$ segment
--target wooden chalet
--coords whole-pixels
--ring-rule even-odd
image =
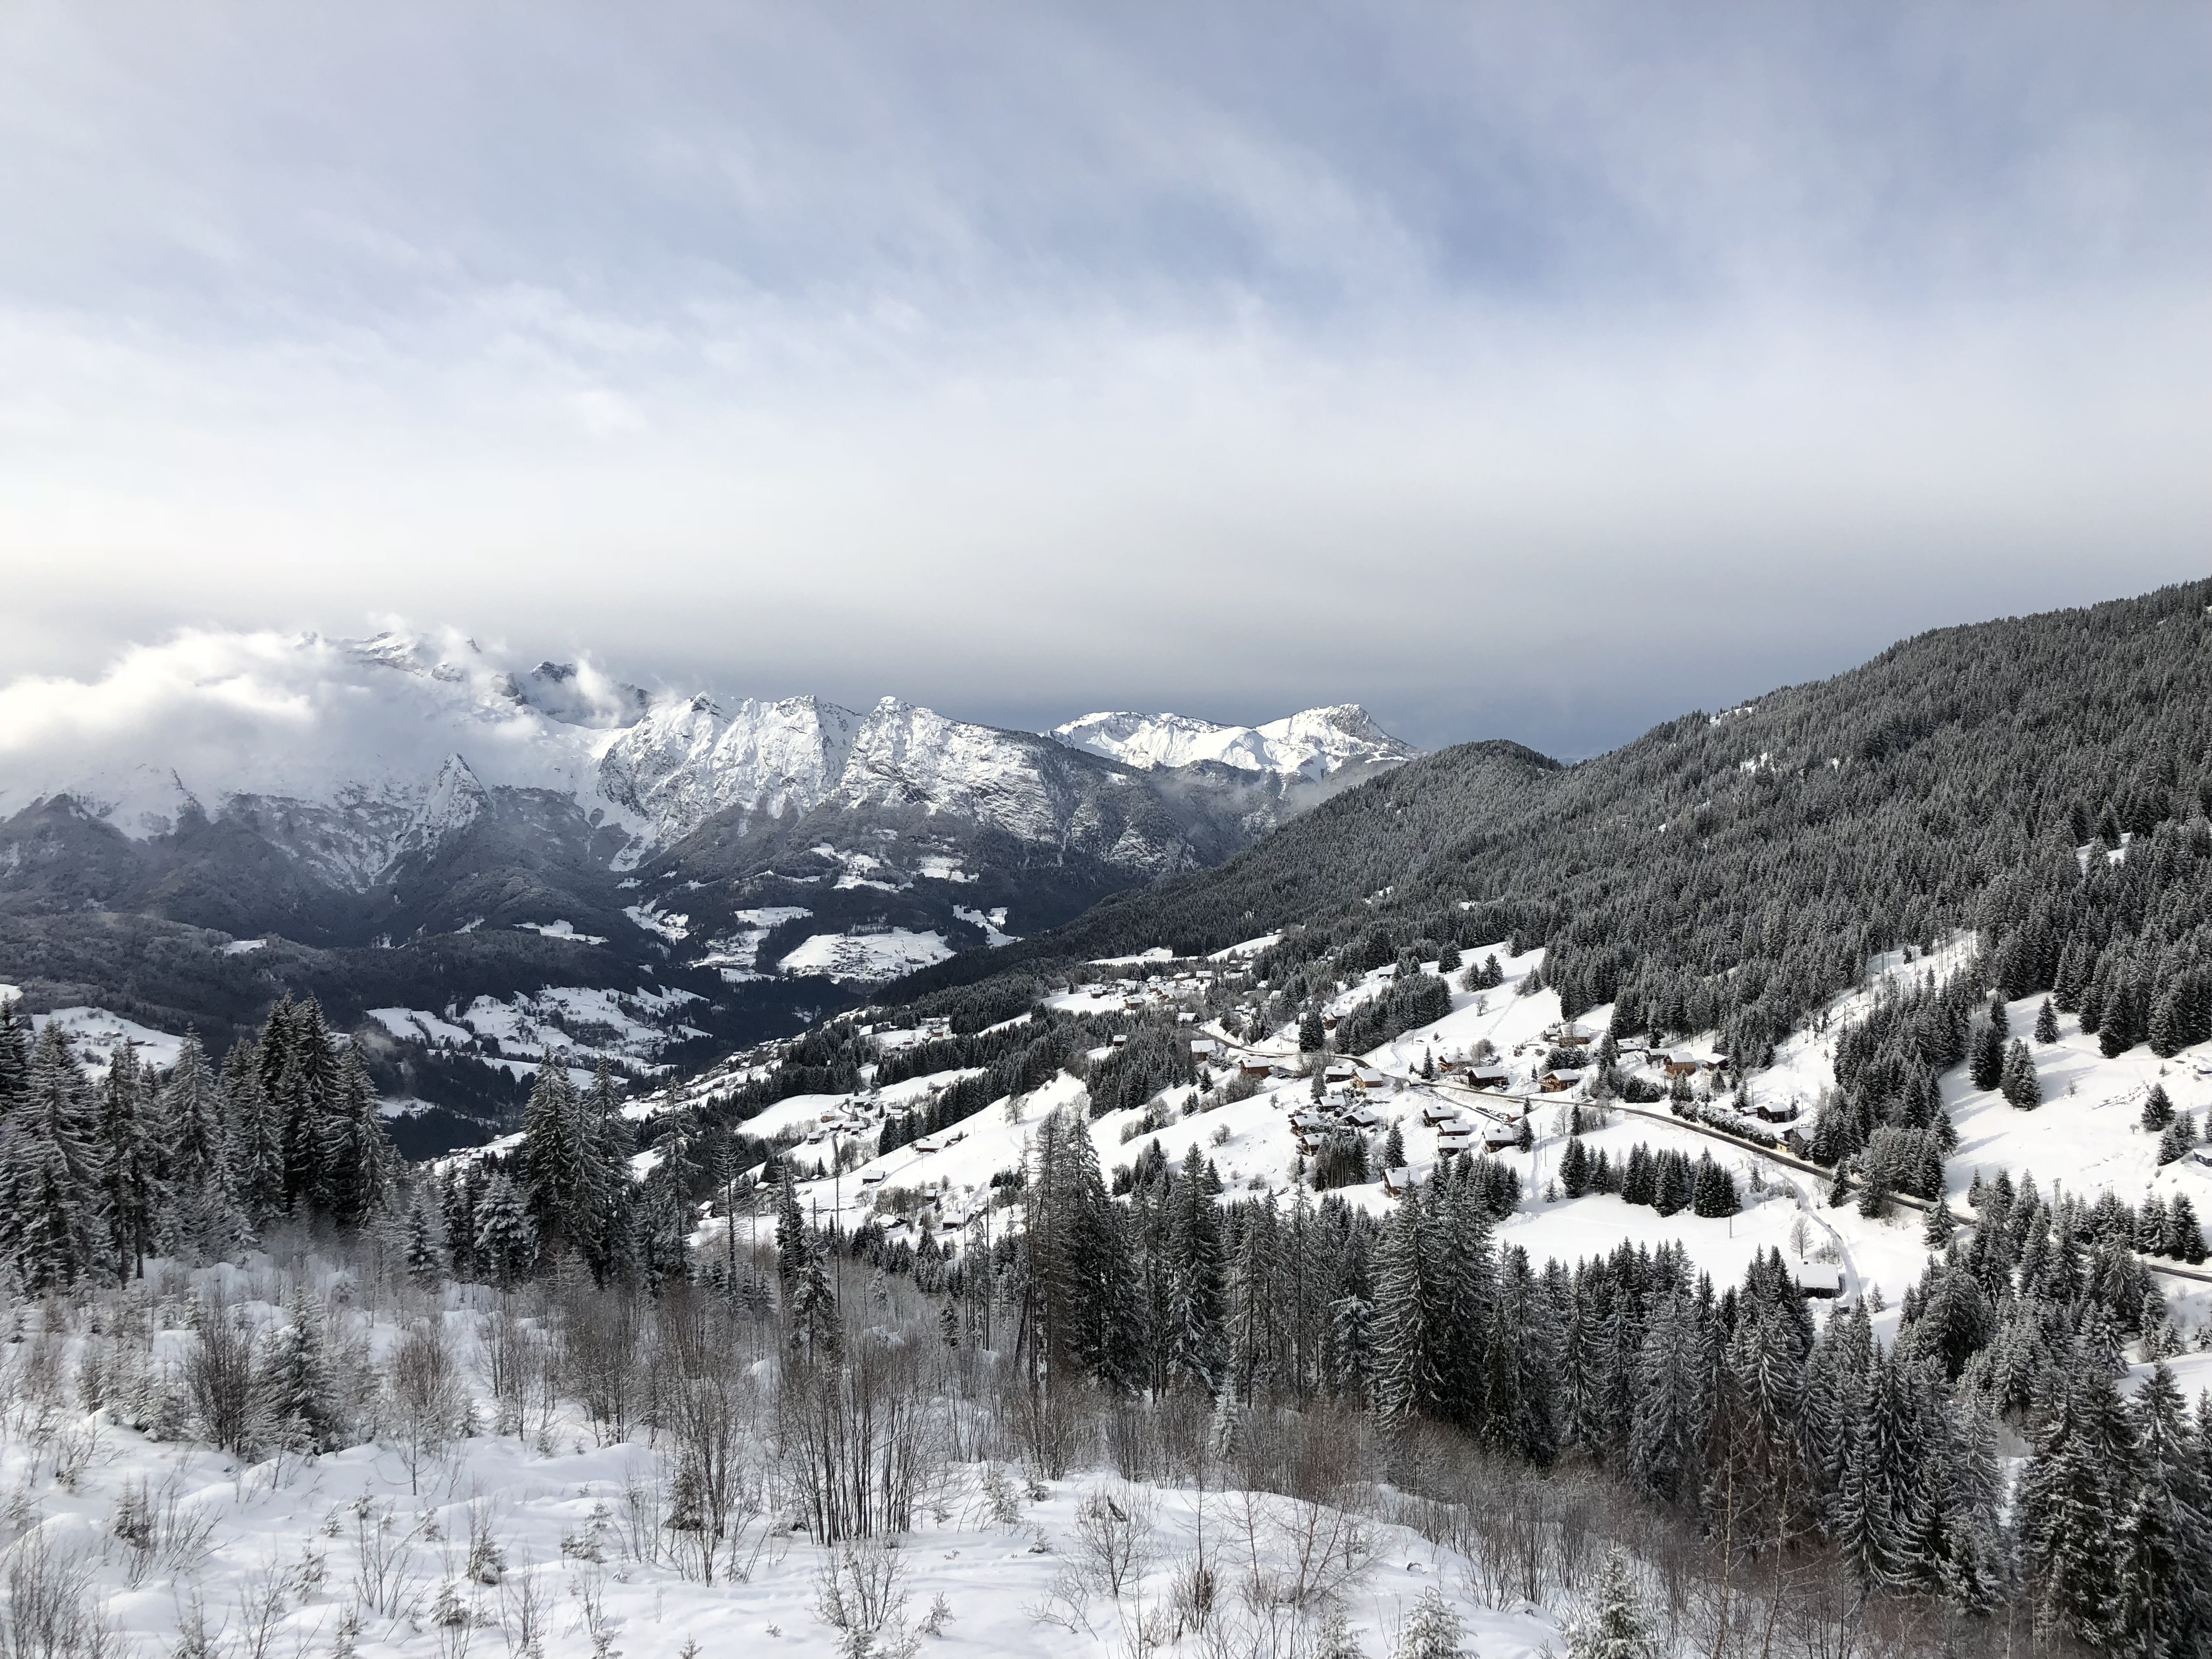
[[[1839,1264],[1802,1262],[1795,1266],[1794,1273],[1802,1295],[1808,1298],[1830,1299],[1840,1296],[1844,1287],[1844,1270]]]
[[[1571,1089],[1582,1080],[1585,1073],[1580,1070],[1567,1068],[1557,1068],[1545,1072],[1539,1080],[1539,1087],[1547,1093],[1562,1092]]]

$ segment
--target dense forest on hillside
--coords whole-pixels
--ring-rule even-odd
[[[899,988],[911,994],[1166,944],[1184,955],[1293,927],[1278,957],[1371,966],[1412,945],[1514,941],[1550,947],[1547,976],[1572,1012],[1618,999],[1620,1030],[1721,1030],[1731,1052],[1754,1063],[1831,995],[1856,981],[1870,953],[1978,928],[1994,979],[2015,996],[2051,989],[2119,1044],[2210,1033],[2211,908],[2212,583],[2199,582],[2094,607],[1934,631],[1899,644],[1857,670],[1715,714],[1688,714],[1608,754],[1563,768],[1510,744],[1479,744],[1440,752],[1338,798],[1217,870],[1113,899],[1068,928],[993,955],[976,952],[912,977]]]

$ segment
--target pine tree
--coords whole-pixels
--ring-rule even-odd
[[[1438,1393],[1437,1358],[1430,1328],[1431,1310],[1436,1299],[1435,1287],[1425,1282],[1426,1262],[1420,1237],[1420,1194],[1410,1192],[1385,1220],[1374,1251],[1370,1388],[1374,1413],[1386,1429],[1397,1429],[1434,1401]]]
[[[386,1137],[374,1089],[356,1048],[349,1047],[339,1065],[331,1094],[318,1124],[313,1161],[315,1172],[313,1196],[318,1206],[342,1226],[358,1226],[386,1202],[392,1185],[395,1158]]]
[[[2001,1039],[2010,1035],[2008,1011],[2001,989],[1992,992],[1988,1006],[1987,1018],[1991,1027]]]
[[[1309,1009],[1301,1016],[1298,1024],[1298,1048],[1301,1053],[1313,1054],[1322,1052],[1326,1047],[1327,1036],[1322,1016],[1318,1011]]]
[[[1567,1659],[1648,1659],[1656,1650],[1648,1613],[1634,1582],[1626,1554],[1617,1547],[1607,1553],[1585,1616],[1570,1624],[1567,1634]]]
[[[2177,1193],[2168,1208],[2166,1225],[2160,1253],[2190,1264],[2201,1264],[2206,1258],[2206,1247],[2200,1224],[2187,1194]]]
[[[125,1279],[140,1276],[145,1258],[154,1251],[160,1217],[165,1206],[159,1174],[160,1141],[149,1121],[152,1079],[143,1077],[132,1048],[123,1043],[111,1055],[107,1078],[100,1091],[97,1156],[103,1176],[103,1197],[116,1275]]]
[[[405,1267],[410,1279],[423,1287],[434,1287],[442,1281],[447,1268],[436,1243],[436,1231],[426,1202],[419,1194],[408,1213]]]
[[[2027,1571],[2042,1618],[2092,1646],[2106,1646],[2118,1635],[2123,1622],[2122,1589],[2112,1541],[2123,1517],[2134,1474],[2134,1440],[2104,1361],[2079,1343],[2056,1389],[2052,1418],[2020,1478],[2016,1506]]]
[[[188,1032],[180,1042],[179,1057],[161,1091],[160,1115],[169,1204],[161,1227],[161,1247],[165,1252],[206,1259],[227,1258],[244,1243],[248,1231],[233,1188],[234,1158],[222,1091],[197,1035]]]
[[[297,1005],[283,1004],[270,1017],[259,1045],[261,1076],[276,1119],[283,1151],[285,1204],[295,1209],[318,1204],[324,1190],[323,1152],[326,1117],[332,1109],[337,1092],[338,1062],[318,1002],[312,999]]]
[[[805,1221],[798,1206],[795,1178],[787,1168],[779,1186],[775,1238],[778,1275],[787,1298],[802,1274],[811,1255]]]
[[[2181,1113],[2169,1123],[2161,1135],[2156,1156],[2158,1164],[2161,1166],[2176,1162],[2188,1156],[2197,1142],[2195,1121],[2192,1114]]]
[[[539,1244],[526,1194],[511,1177],[502,1174],[492,1176],[476,1207],[475,1255],[494,1285],[506,1289],[527,1278],[537,1262]]]
[[[222,1085],[230,1160],[230,1188],[249,1226],[258,1227],[283,1211],[284,1198],[284,1162],[281,1126],[262,1079],[262,1050],[258,1043],[234,1043],[225,1057]]]
[[[1991,1090],[2000,1086],[2006,1054],[2002,1034],[1992,1024],[1984,1020],[1974,1024],[1970,1034],[1968,1052],[1970,1076],[1974,1088],[1980,1090]]]
[[[96,1117],[88,1087],[58,1023],[42,1029],[32,1050],[23,1097],[0,1122],[0,1239],[27,1291],[35,1296],[72,1286],[105,1264],[111,1254],[102,1193],[104,1180],[96,1139]]]
[[[1169,1237],[1168,1366],[1170,1376],[1211,1392],[1222,1369],[1222,1307],[1224,1260],[1218,1209],[1212,1200],[1199,1148],[1191,1146],[1170,1192],[1172,1212]]]
[[[2014,1040],[2006,1051],[2000,1079],[2000,1087],[2008,1103],[2019,1109],[2033,1110],[2041,1103],[2041,1089],[2032,1055],[2025,1042]]]
[[[1448,1602],[1436,1585],[1427,1586],[1401,1630],[1393,1650],[1393,1659],[1456,1659],[1462,1653],[1463,1622],[1456,1610]]]
[[[2055,1044],[2059,1039],[2059,1031],[2055,1007],[2051,997],[2046,996],[2041,1004],[2033,1031],[2034,1040],[2038,1044],[2045,1046]]]
[[[1955,1223],[1944,1196],[1940,1191],[1928,1204],[1926,1222],[1923,1230],[1923,1243],[1930,1249],[1942,1250],[1949,1247],[1955,1231]]]
[[[31,1042],[29,1034],[17,1012],[15,996],[0,999],[0,1115],[24,1099],[29,1091],[31,1070]]]
[[[2163,1130],[2173,1121],[2174,1111],[2170,1097],[2160,1084],[2154,1083],[2147,1095],[2141,1116],[2141,1126],[2148,1132],[2156,1133]]]
[[[316,1454],[337,1449],[339,1437],[336,1419],[336,1377],[324,1321],[303,1287],[296,1287],[288,1304],[287,1321],[270,1334],[258,1367],[258,1390],[276,1439],[289,1450]]]
[[[2120,1521],[2117,1544],[2121,1637],[2130,1651],[2150,1656],[2201,1654],[2212,1639],[2212,1498],[2203,1470],[2204,1449],[2188,1421],[2185,1402],[2168,1366],[2160,1362],[2127,1407],[2135,1446],[2136,1485]]]

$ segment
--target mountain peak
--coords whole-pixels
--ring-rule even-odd
[[[1048,735],[1064,744],[1146,770],[1212,762],[1247,770],[1318,780],[1352,766],[1397,764],[1420,752],[1381,730],[1360,704],[1343,704],[1306,710],[1259,726],[1227,726],[1173,713],[1100,712],[1089,714],[1055,728]]]

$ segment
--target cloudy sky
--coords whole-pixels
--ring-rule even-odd
[[[0,33],[0,675],[94,672],[123,646],[189,625],[366,631],[393,616],[553,655],[587,648],[633,678],[865,703],[889,690],[966,717],[1033,726],[1096,708],[1165,708],[1240,721],[1352,699],[1418,743],[1501,734],[1580,755],[1672,714],[1833,671],[1918,628],[2132,592],[2212,568],[2212,13],[2142,6],[920,5],[112,3],[13,0]]]

